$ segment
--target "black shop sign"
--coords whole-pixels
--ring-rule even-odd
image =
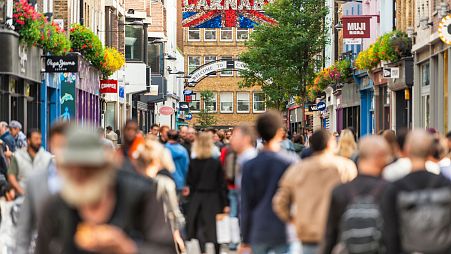
[[[45,68],[46,72],[52,73],[59,72],[78,72],[78,59],[77,55],[68,55],[64,56],[46,56],[45,59]]]

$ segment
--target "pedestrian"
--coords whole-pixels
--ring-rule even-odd
[[[383,192],[387,186],[387,182],[382,179],[381,174],[385,166],[391,159],[390,148],[388,144],[382,137],[376,136],[368,136],[360,140],[359,145],[359,157],[358,166],[359,174],[353,181],[338,186],[333,189],[329,209],[326,231],[322,247],[320,253],[325,254],[336,253],[337,249],[344,248],[348,254],[366,253],[383,253],[384,247],[382,236],[382,214],[380,208],[383,196]]]
[[[189,157],[188,153],[184,147],[178,143],[179,136],[176,130],[169,130],[167,133],[168,140],[165,146],[170,152],[175,165],[175,171],[172,175],[176,184],[177,193],[181,193],[185,187],[186,178],[188,171],[189,161]]]
[[[179,129],[179,139],[180,137],[179,143],[181,143],[182,144],[186,138],[188,133],[188,126],[181,126]]]
[[[137,138],[139,129],[138,124],[135,119],[130,119],[128,120],[127,120],[124,127],[123,140],[123,145],[121,146],[122,160],[123,160],[122,164],[121,169],[126,170],[131,172],[135,172],[135,169],[133,164],[131,161],[131,148]]]
[[[227,213],[229,212],[227,196],[227,190],[223,170],[219,161],[212,157],[212,152],[213,142],[211,134],[206,132],[200,134],[193,145],[193,151],[196,155],[196,158],[190,161],[187,179],[187,188],[184,195],[189,194],[190,201],[188,205],[187,224],[187,233],[188,239],[198,239],[201,244],[202,253],[205,253],[205,243],[212,243],[215,245],[216,253],[219,253],[220,246],[217,242],[216,221],[216,215],[223,212]]]
[[[224,146],[225,145],[221,140],[218,134],[218,130],[217,130],[213,128],[209,128],[205,131],[212,135],[214,144],[217,149],[217,152],[218,150],[220,155],[220,152]]]
[[[342,130],[338,143],[337,155],[340,156],[350,159],[356,153],[357,149],[357,144],[355,140],[354,135],[350,130],[346,129]]]
[[[15,120],[14,120],[10,122],[9,126],[11,135],[14,137],[15,141],[15,145],[16,149],[19,149],[27,146],[27,140],[26,136],[22,131],[22,124],[19,122]]]
[[[122,170],[115,170],[112,163],[114,155],[106,150],[100,137],[88,128],[83,127],[70,130],[67,135],[67,141],[62,150],[60,155],[56,157],[56,164],[62,183],[60,192],[47,201],[39,221],[36,254],[68,253],[176,253],[170,226],[166,223],[162,203],[158,201],[155,187],[153,183],[135,174]]]
[[[122,144],[122,140],[121,136],[120,131],[118,128],[115,132],[117,136],[117,144],[120,145]]]
[[[156,140],[147,139],[143,143],[141,148],[138,153],[136,161],[139,173],[147,177],[155,180],[157,187],[157,199],[162,201],[164,205],[166,216],[166,218],[170,223],[174,238],[181,253],[185,253],[185,245],[180,233],[185,224],[185,219],[179,208],[179,205],[177,199],[176,186],[172,176],[175,171],[174,163],[168,150]]]
[[[227,144],[230,143],[230,139],[231,139],[233,133],[233,129],[230,128],[226,130],[226,134],[225,141]]]
[[[388,181],[392,182],[400,179],[410,173],[412,165],[410,160],[407,156],[407,152],[405,148],[405,144],[408,133],[409,135],[409,130],[405,129],[402,129],[397,132],[396,137],[397,146],[400,148],[398,155],[398,159],[395,161],[388,164],[383,171],[383,178]]]
[[[301,156],[301,154],[305,147],[304,144],[304,140],[302,135],[298,134],[295,134],[293,140],[293,144],[295,153]]]
[[[327,220],[328,207],[332,189],[337,185],[341,183],[349,182],[357,176],[357,170],[355,165],[351,160],[335,155],[336,147],[336,139],[327,131],[323,129],[314,132],[310,139],[310,147],[313,152],[312,156],[294,165],[285,173],[280,181],[278,191],[274,198],[274,204],[273,208],[279,218],[287,223],[294,223],[297,233],[298,238],[302,243],[303,254],[307,254],[316,253],[323,238]],[[296,212],[292,215],[293,207]]]
[[[161,126],[159,130],[159,139],[160,143],[165,144],[168,142],[168,131],[171,129],[167,126]]]
[[[114,132],[112,127],[111,126],[107,126],[106,129],[106,133],[105,138],[112,141],[112,142],[115,148],[117,146],[118,142],[118,135]]]
[[[222,145],[223,146],[219,149],[221,149],[227,145],[226,136],[225,130],[221,129],[217,131],[217,136],[218,134],[219,141]]]
[[[431,153],[431,149],[433,145],[433,137],[424,130],[413,130],[408,136],[405,144],[407,155],[411,161],[412,165],[411,173],[390,185],[386,190],[382,207],[384,223],[384,230],[383,234],[387,250],[386,254],[413,253],[435,253],[440,254],[451,253],[451,220],[451,182],[443,176],[434,174],[426,170],[426,163]]]
[[[16,146],[14,137],[11,134],[9,130],[8,124],[5,122],[0,122],[0,140],[4,141],[3,142],[3,149],[5,153],[8,149],[11,153],[14,153],[16,150]],[[5,156],[9,159],[11,155],[12,154],[5,154]]]
[[[160,126],[157,124],[152,124],[150,133],[149,134],[155,137],[158,137],[159,135],[160,130]]]
[[[285,223],[277,217],[272,208],[272,200],[277,190],[279,180],[287,168],[294,162],[281,154],[281,147],[280,143],[284,138],[283,120],[280,114],[274,111],[268,111],[257,118],[256,125],[257,131],[262,140],[263,148],[255,158],[250,160],[244,164],[242,171],[241,188],[241,226],[242,242],[239,249],[239,253],[245,253],[264,254],[272,252],[279,254],[286,253],[289,248]]]
[[[195,129],[191,127],[183,126],[180,129],[181,140],[180,144],[187,150],[189,156],[191,157],[191,148],[193,141],[194,143],[195,135]]]
[[[393,162],[394,162],[398,159],[401,148],[398,143],[397,140],[397,136],[394,130],[384,130],[382,133],[382,137],[387,141],[390,146],[391,150],[391,153],[393,157]]]
[[[11,185],[15,191],[19,195],[25,195],[25,180],[37,169],[44,168],[48,168],[52,158],[51,154],[46,151],[41,147],[42,141],[42,136],[40,131],[36,129],[33,129],[28,132],[26,137],[27,141],[27,146],[17,150],[14,154],[10,165],[8,169],[8,180]]]
[[[295,152],[294,144],[293,143],[289,138],[289,134],[287,129],[285,127],[284,130],[284,135],[283,139],[281,143],[282,149],[286,150],[284,151]]]
[[[34,251],[37,226],[39,223],[38,218],[41,218],[42,214],[42,210],[46,202],[46,200],[59,191],[61,187],[61,181],[58,175],[54,159],[53,159],[47,167],[37,168],[33,169],[35,172],[28,177],[25,182],[25,186],[26,194],[25,193],[23,204],[21,205],[16,235],[17,240],[15,253],[20,254],[28,254],[30,249]],[[50,151],[55,157],[60,155],[62,149],[66,141],[65,135],[68,128],[67,122],[56,122],[51,128],[49,132],[49,143]]]
[[[102,141],[105,147],[106,147],[113,150],[115,149],[115,145],[114,145],[113,141],[110,141],[112,140],[106,138],[105,132],[103,128],[101,127],[100,126],[97,130],[100,138],[101,138]]]

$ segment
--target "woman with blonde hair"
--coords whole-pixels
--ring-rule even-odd
[[[141,143],[137,148],[134,154],[134,160],[138,173],[155,180],[157,189],[157,198],[163,202],[166,216],[171,226],[173,232],[173,236],[178,248],[181,252],[185,252],[185,246],[179,230],[185,226],[185,219],[179,208],[176,191],[176,186],[171,174],[175,171],[175,166],[169,151],[155,139],[148,138]]]
[[[215,243],[216,253],[219,253],[219,246],[216,235],[216,215],[224,212],[228,212],[228,207],[227,188],[223,170],[219,161],[213,158],[212,153],[214,144],[212,134],[204,132],[199,134],[192,147],[193,151],[196,155],[190,162],[187,180],[187,185],[190,201],[188,208],[187,221],[187,235],[189,240],[196,239],[200,240],[202,252],[205,252],[205,243]]]
[[[354,154],[357,150],[357,144],[355,140],[355,137],[352,131],[348,129],[344,129],[341,133],[338,142],[338,148],[337,155],[350,159]]]

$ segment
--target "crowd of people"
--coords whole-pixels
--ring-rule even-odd
[[[24,135],[20,122],[0,122],[0,206],[2,218],[0,222],[0,253],[114,253],[190,253],[186,242],[196,238],[202,253],[209,253],[208,244],[213,244],[215,253],[228,249],[243,254],[279,254],[386,253],[390,254],[411,253],[441,254],[451,253],[451,133],[444,137],[434,129],[386,131],[359,139],[351,128],[342,130],[339,136],[322,129],[303,135],[288,133],[279,112],[269,111],[258,117],[255,123],[238,125],[232,129],[219,129],[210,128],[199,130],[184,125],[177,130],[154,124],[149,133],[142,133],[136,120],[128,120],[120,133],[109,126],[103,129],[92,126],[81,127],[62,122],[55,123],[49,131],[48,152],[42,146],[42,133],[38,130],[29,130]],[[239,219],[241,242],[230,242],[226,247],[218,242],[218,215],[225,215]]]

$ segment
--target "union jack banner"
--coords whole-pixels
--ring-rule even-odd
[[[263,6],[268,3],[272,2],[272,0],[182,0],[183,14],[183,19],[182,23],[183,27],[204,28],[217,28],[228,27],[251,28],[258,24],[265,23],[275,24],[276,21],[263,13]]]

